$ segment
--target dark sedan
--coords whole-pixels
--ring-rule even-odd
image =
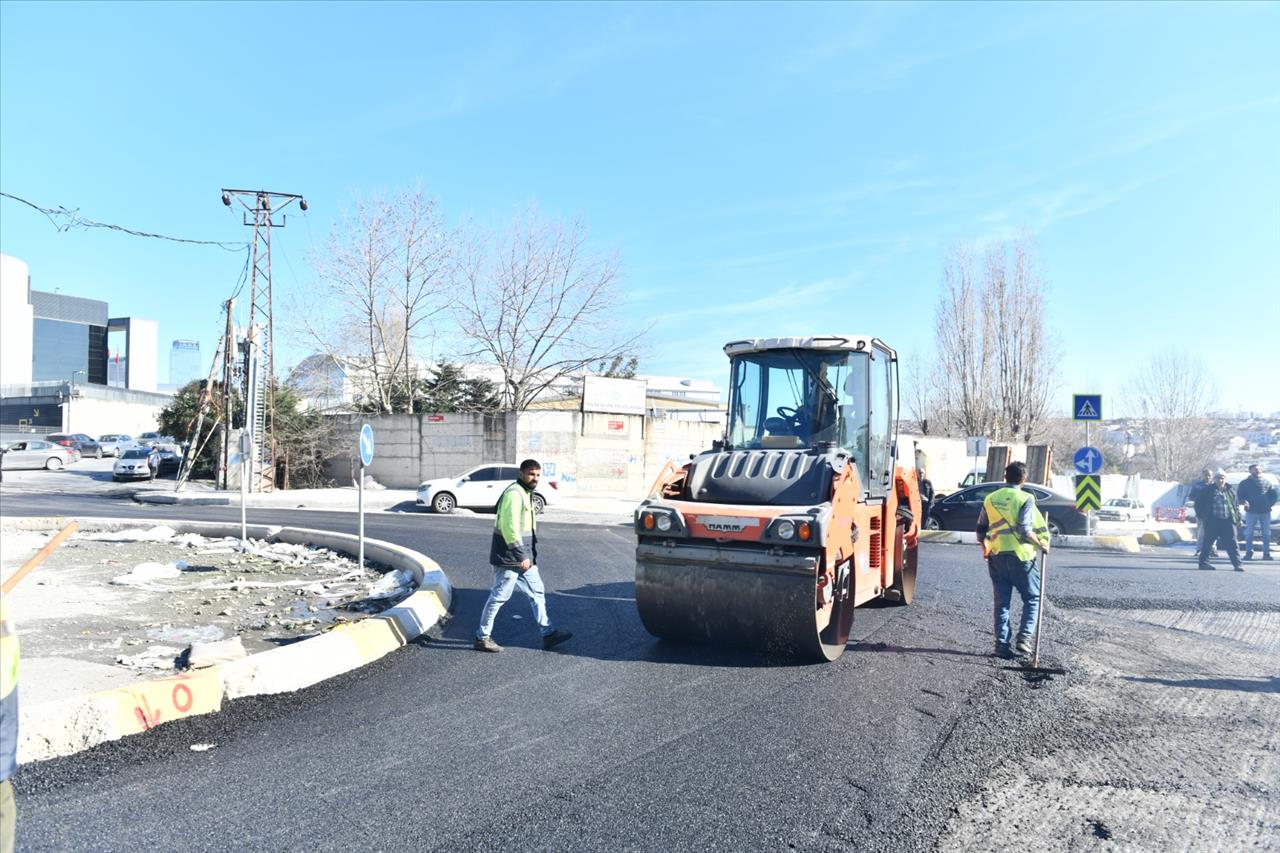
[[[82,457],[91,457],[99,459],[103,458],[103,451],[101,445],[90,436],[83,434],[52,434],[46,437],[48,441],[78,450]]]
[[[925,523],[927,529],[974,531],[986,497],[996,490],[1004,487],[1006,483],[984,483],[965,488],[935,502]],[[1046,518],[1051,534],[1085,534],[1087,530],[1087,516],[1075,508],[1074,498],[1055,493],[1042,486],[1027,484],[1022,487],[1034,496],[1038,507]]]

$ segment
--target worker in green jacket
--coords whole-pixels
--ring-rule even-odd
[[[520,479],[506,489],[499,499],[491,545],[490,561],[495,573],[494,582],[482,613],[474,644],[476,651],[501,652],[503,648],[490,637],[499,610],[511,597],[513,590],[518,589],[529,598],[534,618],[541,632],[543,648],[549,649],[571,638],[571,632],[554,629],[547,613],[544,587],[537,567],[537,551],[536,518],[532,503],[532,496],[541,475],[541,465],[535,459],[525,459],[520,466]]]
[[[987,495],[976,528],[978,542],[982,545],[993,587],[994,609],[995,655],[1004,658],[1012,657],[1013,653],[1030,654],[1040,611],[1041,579],[1036,560],[1038,552],[1048,552],[1051,540],[1046,522],[1031,493],[1021,488],[1027,472],[1024,462],[1013,462],[1005,468],[1005,486]],[[1016,640],[1011,637],[1010,612],[1013,589],[1018,591],[1023,603],[1020,624]]]

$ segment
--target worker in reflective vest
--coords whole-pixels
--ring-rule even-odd
[[[1037,552],[1049,550],[1050,539],[1047,525],[1035,502],[1034,496],[1021,488],[1026,476],[1026,464],[1014,461],[1005,468],[1006,486],[987,495],[978,520],[976,533],[986,558],[993,588],[994,610],[995,655],[1006,658],[1012,657],[1013,653],[1030,654],[1040,608],[1040,572],[1036,562]],[[1011,648],[1010,607],[1014,588],[1018,591],[1023,603],[1018,635]]]
[[[0,853],[13,853],[15,846],[16,808],[13,790],[10,779],[17,767],[18,698],[17,684],[19,657],[18,639],[6,611],[6,602],[0,598]]]

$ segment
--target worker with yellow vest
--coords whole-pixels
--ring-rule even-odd
[[[988,495],[978,519],[976,534],[986,557],[993,587],[994,611],[995,655],[1005,658],[1012,658],[1010,616],[1013,589],[1017,589],[1023,603],[1019,630],[1012,649],[1020,654],[1030,654],[1040,609],[1040,571],[1036,563],[1038,551],[1048,552],[1050,541],[1048,528],[1032,494],[1020,488],[1026,477],[1026,464],[1014,461],[1005,468],[1005,486]]]
[[[17,686],[19,655],[18,638],[8,618],[5,601],[0,598],[0,853],[13,853],[15,846],[16,804],[10,779],[17,767],[18,702]]]

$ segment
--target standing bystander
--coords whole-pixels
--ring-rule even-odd
[[[1213,472],[1211,468],[1206,467],[1201,470],[1201,479],[1197,482],[1192,484],[1188,493],[1188,499],[1196,509],[1196,542],[1195,559],[1200,560],[1206,548],[1210,549],[1214,557],[1218,556],[1216,548],[1210,542],[1206,542],[1207,522],[1198,514],[1199,499],[1202,492],[1213,489]]]
[[[1213,570],[1210,561],[1210,547],[1214,544],[1225,553],[1236,571],[1243,571],[1236,543],[1236,534],[1240,521],[1239,509],[1234,491],[1227,483],[1225,472],[1219,468],[1215,473],[1213,487],[1199,490],[1195,505],[1198,524],[1205,528],[1205,542],[1200,551],[1199,568],[1203,570]]]
[[[1006,486],[987,495],[978,519],[976,533],[988,563],[989,576],[993,585],[995,652],[998,657],[1011,658],[1010,609],[1013,589],[1017,589],[1023,603],[1019,629],[1013,650],[1021,654],[1030,654],[1040,610],[1040,572],[1036,562],[1038,550],[1048,552],[1050,541],[1048,527],[1031,494],[1021,488],[1026,476],[1026,464],[1014,461],[1005,468]]]
[[[537,460],[527,459],[520,464],[520,479],[505,490],[499,499],[491,542],[490,562],[494,569],[494,581],[482,613],[474,644],[476,651],[501,652],[503,648],[490,637],[497,614],[517,587],[530,601],[533,615],[541,633],[543,649],[549,649],[571,638],[571,632],[554,629],[547,613],[544,588],[537,565],[537,546],[536,519],[531,497],[540,477],[541,469]]]
[[[1245,551],[1243,560],[1251,560],[1253,553],[1253,536],[1255,528],[1259,529],[1261,535],[1263,560],[1272,560],[1271,545],[1270,513],[1277,500],[1277,491],[1271,483],[1261,478],[1260,465],[1254,464],[1249,467],[1250,476],[1240,483],[1238,490],[1238,498],[1245,511],[1244,545]]]

